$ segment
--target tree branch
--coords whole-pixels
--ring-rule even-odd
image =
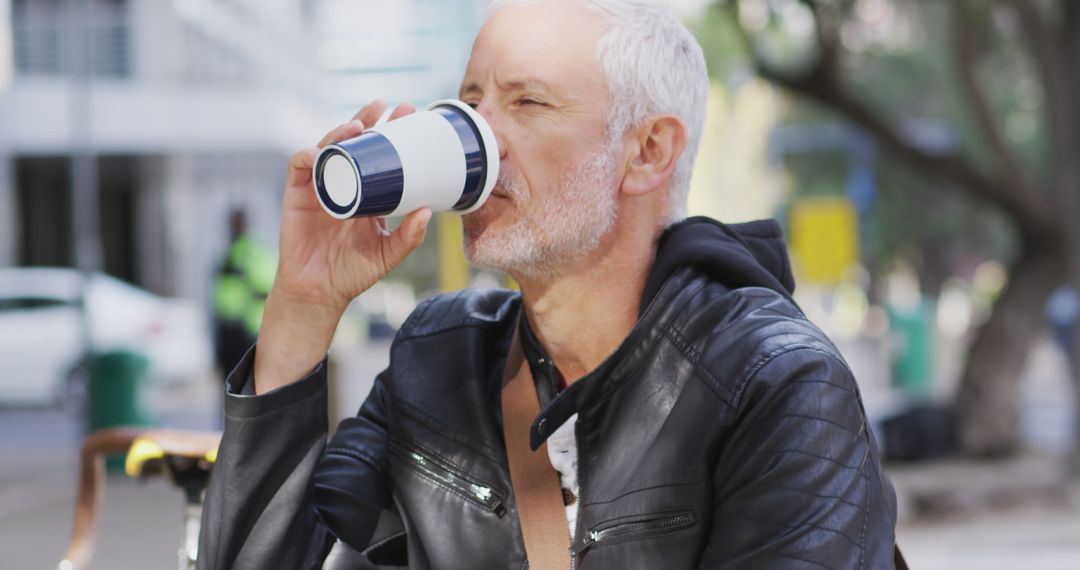
[[[1080,97],[1080,80],[1075,67],[1080,59],[1080,3],[1075,0],[1064,0],[1063,5],[1063,15],[1061,27],[1060,40],[1062,57],[1057,71],[1059,80],[1064,84],[1062,89],[1065,99],[1062,104],[1070,113],[1059,116],[1064,122],[1063,127],[1068,128],[1069,146],[1062,148],[1063,152],[1073,152],[1080,147],[1080,113],[1076,109],[1076,104]],[[1071,165],[1075,162],[1075,156],[1068,156]],[[1073,192],[1080,193],[1080,188],[1072,188]]]
[[[1070,279],[1073,285],[1080,287],[1080,261],[1076,257],[1076,252],[1080,250],[1080,226],[1075,218],[1080,212],[1080,166],[1073,155],[1080,147],[1080,112],[1076,112],[1075,103],[1080,94],[1080,81],[1073,68],[1080,57],[1080,5],[1074,0],[1063,0],[1060,6],[1062,15],[1059,34],[1057,38],[1061,56],[1060,62],[1061,66],[1055,69],[1058,79],[1063,85],[1062,91],[1065,100],[1061,102],[1062,108],[1057,118],[1062,132],[1063,146],[1056,149],[1056,155],[1061,158],[1055,170],[1058,176],[1056,185],[1060,199],[1068,245],[1073,255],[1068,257]],[[1074,378],[1080,383],[1080,370],[1074,370]],[[1080,453],[1079,443],[1076,452]]]
[[[1055,181],[1053,185],[1056,197],[1061,200],[1062,194],[1069,191],[1061,182],[1065,177],[1062,169],[1071,168],[1070,164],[1073,159],[1068,150],[1075,147],[1076,130],[1072,127],[1075,123],[1073,89],[1069,84],[1068,77],[1069,72],[1055,39],[1058,31],[1048,28],[1037,8],[1030,0],[1006,0],[1017,16],[1030,54],[1035,63],[1044,93],[1044,122],[1050,134],[1051,150],[1051,166]],[[1065,0],[1068,5],[1076,0]]]
[[[961,85],[970,102],[975,119],[997,161],[1002,175],[1015,190],[1023,195],[1020,198],[1031,203],[1031,208],[1044,209],[1043,199],[1027,177],[1014,151],[1009,146],[1002,134],[994,117],[988,100],[977,77],[978,63],[980,59],[978,39],[975,35],[971,10],[967,0],[953,0],[953,31],[955,39],[954,52],[956,65],[961,81]]]
[[[785,73],[761,58],[750,34],[737,23],[737,3],[734,3],[736,27],[747,47],[760,76],[787,90],[814,101],[836,112],[878,139],[885,148],[914,169],[949,183],[975,200],[989,202],[1015,221],[1022,236],[1028,241],[1037,241],[1055,233],[1058,227],[1055,219],[1042,209],[1021,198],[1020,194],[986,176],[967,160],[957,155],[937,155],[918,148],[905,139],[895,127],[842,86],[838,77],[837,60],[823,57],[808,68],[798,73]],[[835,37],[819,37],[823,54],[828,52],[825,46],[836,45]],[[827,30],[826,26],[818,23],[817,30]],[[814,16],[817,20],[821,15],[819,10],[814,10]]]
[[[816,35],[820,52],[820,66],[824,72],[833,72],[839,69],[840,65],[839,61],[840,57],[838,37],[836,30],[829,27],[830,23],[821,13],[822,9],[816,0],[802,0],[813,15]],[[837,77],[830,77],[829,81],[835,81]]]
[[[1062,3],[1062,18],[1060,38],[1067,59],[1072,60],[1080,56],[1080,5],[1074,0],[1064,0]],[[1075,91],[1069,94],[1075,95]]]

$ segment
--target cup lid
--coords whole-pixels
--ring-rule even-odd
[[[350,206],[357,197],[358,191],[358,185],[351,162],[344,156],[339,153],[335,153],[327,158],[323,166],[323,183],[330,199],[337,205],[344,208]]]
[[[340,219],[350,218],[357,210],[361,197],[361,183],[359,171],[347,152],[335,143],[323,148],[316,157],[313,173],[313,181],[320,203],[325,211],[334,217]]]

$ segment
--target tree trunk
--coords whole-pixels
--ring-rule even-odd
[[[1075,322],[1073,328],[1072,347],[1068,359],[1070,367],[1069,373],[1072,381],[1073,393],[1074,425],[1071,433],[1072,437],[1072,443],[1066,459],[1066,477],[1071,480],[1080,480],[1080,429],[1076,426],[1080,425],[1080,326]],[[1077,283],[1073,282],[1072,287],[1080,290]]]
[[[956,399],[956,409],[961,450],[965,455],[984,458],[1004,456],[1016,451],[1019,445],[1019,415],[1017,391],[1020,375],[1033,342],[1040,336],[1046,325],[1044,305],[1049,294],[1065,277],[1065,257],[1060,249],[1053,247],[1024,246],[1020,260],[1009,270],[1010,281],[1001,296],[994,305],[991,316],[978,331],[971,347]]]

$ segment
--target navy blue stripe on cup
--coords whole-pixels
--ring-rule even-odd
[[[354,216],[385,216],[395,210],[401,201],[404,187],[404,173],[401,159],[394,147],[386,137],[376,132],[369,132],[357,137],[337,144],[347,151],[358,166],[361,179],[361,201]]]
[[[466,168],[466,177],[461,196],[452,208],[456,210],[466,209],[476,203],[482,193],[486,180],[485,155],[485,148],[482,137],[474,124],[461,110],[451,106],[440,106],[433,110],[448,121],[455,130],[464,148]]]

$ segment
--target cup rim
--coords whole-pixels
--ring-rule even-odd
[[[424,110],[430,111],[441,106],[451,106],[464,112],[473,123],[481,137],[485,153],[486,180],[480,195],[470,207],[460,210],[450,210],[453,212],[462,215],[470,213],[480,208],[487,200],[497,182],[500,164],[498,143],[493,131],[485,119],[471,106],[458,99],[440,99],[429,104]]]

